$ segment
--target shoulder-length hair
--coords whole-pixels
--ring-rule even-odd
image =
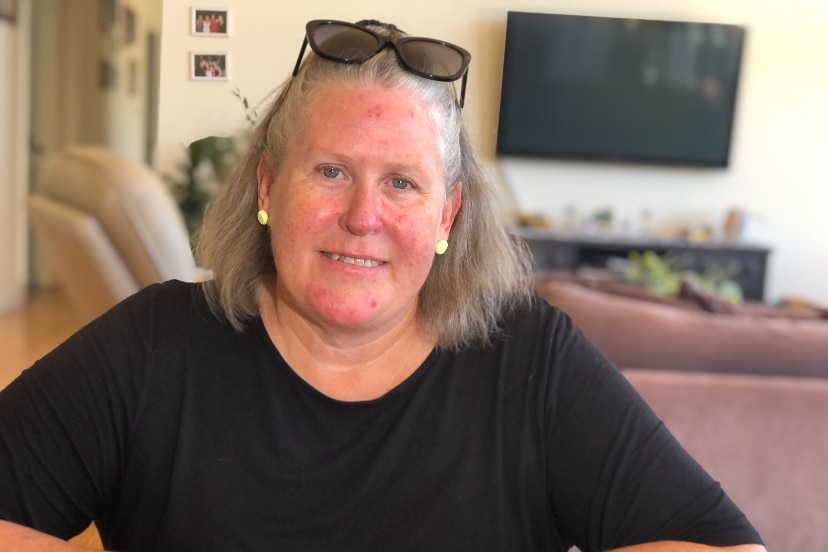
[[[306,119],[306,107],[315,90],[322,86],[377,86],[402,89],[424,102],[441,138],[439,149],[443,159],[447,197],[461,184],[462,204],[450,232],[448,252],[436,258],[418,297],[418,318],[425,328],[431,331],[439,347],[460,348],[474,344],[486,344],[497,332],[500,318],[531,297],[531,258],[524,244],[509,234],[501,219],[492,182],[483,171],[464,124],[452,84],[434,81],[413,75],[402,68],[392,50],[387,49],[362,64],[346,64],[324,60],[310,53],[297,75],[282,85],[268,111],[255,128],[248,150],[207,210],[196,248],[196,259],[200,265],[212,270],[214,278],[204,285],[207,300],[215,313],[226,318],[238,331],[243,331],[246,322],[259,315],[258,297],[261,286],[273,283],[278,278],[271,249],[269,229],[257,223],[257,166],[262,157],[272,171],[277,171],[286,149]]]

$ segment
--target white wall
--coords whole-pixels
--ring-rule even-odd
[[[4,78],[0,79],[0,315],[19,306],[25,300],[27,283],[26,258],[28,240],[25,207],[28,167],[28,73],[29,5],[28,0],[22,0],[18,7],[18,21],[15,25],[4,20],[0,21],[0,65]]]
[[[767,300],[798,296],[828,306],[828,237],[828,166],[824,160],[828,146],[828,4],[822,0],[748,0],[679,2],[675,0],[522,0],[427,0],[389,4],[388,0],[366,0],[350,3],[316,0],[289,3],[264,0],[228,0],[220,5],[231,7],[231,38],[206,38],[189,36],[190,0],[164,0],[158,160],[161,171],[169,171],[184,145],[206,135],[232,132],[244,124],[242,109],[230,91],[237,87],[254,103],[261,100],[291,72],[303,37],[304,23],[313,18],[357,19],[376,18],[389,21],[414,34],[441,38],[464,46],[473,53],[465,111],[469,126],[494,173],[502,177],[503,188],[519,210],[540,212],[555,222],[570,204],[583,216],[603,207],[612,207],[618,218],[636,221],[643,210],[651,211],[653,227],[667,233],[690,221],[720,226],[728,209],[738,206],[751,215],[747,237],[772,248],[769,269]],[[496,160],[493,154],[496,128],[506,15],[508,10],[725,22],[747,25],[748,34],[740,86],[730,168],[724,171],[556,161]],[[187,77],[190,50],[230,51],[231,78],[230,82],[193,82]]]

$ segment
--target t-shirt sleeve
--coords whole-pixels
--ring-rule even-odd
[[[546,412],[551,508],[566,535],[584,552],[663,540],[687,541],[716,546],[761,543],[759,535],[718,484],[688,454],[625,378],[572,324],[568,317],[562,316],[550,336],[553,346]]]
[[[124,456],[129,425],[135,407],[141,367],[147,364],[147,346],[143,326],[146,322],[144,296],[129,299],[82,329],[23,373],[0,393],[0,518],[22,524],[61,538],[68,538],[83,530],[96,515],[103,511],[113,489],[117,489],[117,481]]]

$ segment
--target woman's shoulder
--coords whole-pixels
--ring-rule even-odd
[[[162,283],[152,284],[140,290],[114,307],[111,311],[118,312],[140,312],[145,316],[150,313],[155,313],[171,318],[186,317],[195,315],[200,316],[210,312],[205,296],[202,283],[185,282],[177,280],[170,280]]]
[[[179,338],[184,334],[191,336],[202,335],[206,332],[216,334],[224,332],[230,327],[221,317],[212,312],[208,304],[201,284],[172,280],[147,286],[122,301],[83,328],[80,332],[88,335],[103,334],[114,340],[116,337],[133,339],[137,338],[145,342],[155,340],[163,341]]]
[[[578,331],[570,318],[561,309],[550,304],[537,296],[532,296],[529,300],[522,303],[507,313],[503,318],[501,326],[501,336],[512,339],[517,336],[523,336],[529,339],[546,339],[557,334]]]
[[[542,365],[549,367],[569,358],[581,356],[587,350],[591,352],[591,345],[572,321],[564,312],[541,299],[533,296],[527,301],[522,301],[501,314],[497,330],[490,335],[488,340],[455,350],[452,356],[455,362],[477,365],[489,365],[496,366],[504,362],[510,365],[509,371],[532,370]]]
[[[507,371],[520,377],[538,378],[545,381],[550,377],[557,381],[573,377],[591,377],[605,372],[612,365],[606,358],[584,335],[565,312],[536,296],[514,309],[503,317],[499,331],[487,346],[468,351],[464,358],[475,358],[478,363],[493,362],[508,366]]]
[[[187,303],[194,305],[199,302],[203,302],[204,296],[201,283],[188,282],[177,280],[169,280],[164,282],[152,284],[143,288],[125,300],[125,302],[141,303],[162,302],[172,302],[176,304]]]

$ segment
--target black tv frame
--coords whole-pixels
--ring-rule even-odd
[[[649,164],[725,168],[729,165],[732,146],[732,138],[745,40],[747,32],[744,26],[732,24],[695,21],[677,21],[666,20],[519,12],[509,11],[507,17],[507,25],[496,148],[497,156],[506,156],[639,163]],[[526,85],[518,81],[521,77],[515,75],[516,67],[513,61],[516,37],[527,24],[535,26],[552,25],[553,21],[558,23],[567,21],[591,23],[654,25],[676,25],[689,28],[695,26],[706,29],[718,28],[729,34],[729,40],[735,41],[731,46],[730,54],[735,58],[731,84],[723,89],[725,110],[719,121],[721,128],[718,136],[723,145],[716,156],[694,157],[685,152],[681,155],[637,154],[622,150],[582,151],[522,145],[505,133],[521,131],[510,127],[515,123],[506,118],[512,104],[516,102],[526,105],[526,94],[533,91],[520,88]],[[534,62],[538,70],[542,70],[543,52],[538,52],[529,59]],[[543,119],[544,114],[539,113],[538,121]]]

